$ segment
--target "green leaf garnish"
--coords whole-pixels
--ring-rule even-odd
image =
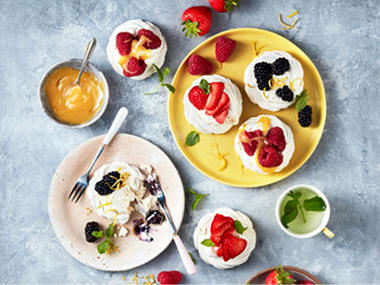
[[[200,88],[204,91],[206,95],[210,93],[210,85],[207,80],[203,79],[202,79],[199,85]]]
[[[99,230],[101,231],[92,231],[91,235],[96,238],[102,238],[103,234],[103,230]]]
[[[114,225],[115,224],[111,223],[106,230],[106,235],[109,239],[110,238],[113,236],[114,232]]]
[[[193,146],[199,142],[200,140],[200,136],[197,132],[193,131],[191,131],[186,137],[185,144],[188,146]]]
[[[201,244],[207,247],[211,247],[215,245],[210,239],[206,239],[202,241]]]
[[[195,266],[197,262],[196,261],[192,254],[189,252],[188,253],[189,255],[194,264]]]
[[[105,254],[103,253],[107,252],[107,250],[111,249],[111,248],[113,244],[111,240],[107,238],[106,240],[105,240],[97,246],[97,249],[100,254]]]
[[[309,96],[308,97],[307,92],[305,88],[301,93],[302,94],[297,95],[296,98],[297,103],[296,104],[296,108],[297,112],[300,112],[307,104],[307,103]]]
[[[298,204],[296,200],[289,200],[285,206],[284,213],[281,217],[281,223],[285,226],[283,227],[288,228],[288,224],[293,221],[294,221],[298,214],[298,210],[297,208]]]
[[[199,193],[192,189],[188,187],[186,189],[190,194],[194,196],[194,200],[192,204],[192,210],[195,210],[199,202],[204,198],[210,194],[203,194]]]
[[[310,211],[317,211],[321,212],[325,210],[326,209],[326,205],[324,201],[321,197],[315,196],[314,198],[308,199],[303,202],[303,207],[304,205],[305,210]]]
[[[235,229],[239,234],[243,234],[248,228],[243,226],[241,222],[238,220],[234,220],[234,225]]]
[[[157,65],[153,64],[153,66],[155,69],[160,83],[156,89],[152,91],[143,93],[146,95],[156,94],[161,87],[166,87],[172,93],[176,92],[175,91],[175,87],[168,83],[165,83],[164,81],[166,77],[171,73],[170,68],[167,67],[160,69]]]

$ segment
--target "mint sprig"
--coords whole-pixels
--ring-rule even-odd
[[[97,246],[97,249],[100,254],[103,254],[110,250],[113,246],[113,242],[111,238],[112,238],[115,230],[115,227],[113,223],[111,223],[107,228],[105,232],[106,236],[106,239],[101,243]],[[96,232],[97,231],[93,231],[92,234],[92,235],[96,234],[99,235],[100,239],[103,235],[103,231]],[[101,232],[101,236],[100,233]]]
[[[307,104],[307,100],[308,102],[309,96],[308,97],[307,92],[305,88],[300,94],[296,96],[296,108],[297,112],[300,112]]]
[[[194,196],[194,199],[192,205],[192,210],[195,210],[199,202],[204,198],[210,194],[203,194],[199,193],[192,189],[188,187],[186,189],[190,194]]]
[[[104,254],[105,253],[112,248],[113,244],[111,240],[108,238],[105,240],[97,246],[97,249],[100,254]]]
[[[326,205],[323,199],[318,196],[315,196],[310,199],[305,199],[302,204],[300,200],[302,193],[298,192],[291,191],[286,195],[292,198],[285,204],[283,216],[282,214],[281,218],[281,222],[285,228],[288,228],[288,224],[294,221],[300,212],[303,222],[306,223],[306,218],[303,210],[310,211],[317,211],[321,212],[326,209]]]
[[[153,64],[153,66],[156,70],[156,72],[158,76],[159,82],[160,82],[158,86],[155,90],[148,92],[143,93],[146,95],[156,94],[161,87],[166,87],[171,93],[175,93],[175,87],[168,83],[166,83],[164,82],[165,78],[169,75],[171,71],[170,68],[167,67],[160,69],[157,65]]]
[[[186,136],[185,143],[188,146],[193,146],[199,142],[200,141],[200,137],[199,133],[195,132],[196,131],[192,131]]]

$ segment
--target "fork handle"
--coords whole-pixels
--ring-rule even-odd
[[[196,269],[195,265],[190,256],[186,248],[178,234],[174,234],[174,236],[173,237],[179,253],[185,268],[188,273],[188,274],[192,275],[196,273]]]
[[[123,107],[121,108],[120,108],[112,124],[103,141],[104,146],[105,145],[108,145],[113,138],[116,134],[124,121],[126,118],[128,114],[128,112],[127,108]]]

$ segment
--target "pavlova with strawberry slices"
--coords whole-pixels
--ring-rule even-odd
[[[183,101],[184,103],[184,111],[187,121],[191,124],[198,130],[203,133],[216,134],[221,134],[227,132],[233,126],[238,124],[240,116],[242,112],[242,96],[238,87],[229,79],[219,75],[202,76],[194,81],[190,87],[186,90]]]
[[[244,166],[245,167],[259,174],[270,174],[275,172],[279,172],[287,166],[294,152],[295,148],[293,134],[289,126],[288,126],[275,116],[269,115],[261,115],[249,119],[241,125],[235,138],[235,150]]]
[[[115,29],[110,37],[107,48],[107,53],[108,59],[115,71],[122,75],[138,80],[145,79],[155,72],[154,63],[157,67],[161,68],[164,63],[167,50],[167,45],[165,39],[161,33],[159,28],[149,22],[140,20],[131,20],[122,24]]]
[[[247,261],[256,245],[256,234],[251,221],[246,215],[238,211],[235,211],[229,208],[219,208],[213,212],[205,215],[199,222],[194,234],[194,243],[195,247],[199,252],[200,257],[207,263],[219,269],[229,269],[240,265]]]

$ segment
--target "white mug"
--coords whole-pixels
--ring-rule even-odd
[[[335,234],[326,227],[330,217],[330,205],[325,195],[318,189],[313,186],[304,184],[300,184],[291,187],[284,191],[280,196],[277,201],[275,212],[277,222],[282,230],[286,233],[293,237],[298,238],[309,238],[314,236],[322,232],[329,238],[333,238]],[[281,206],[282,202],[285,198],[288,193],[301,188],[308,189],[315,193],[322,198],[326,205],[326,209],[323,211],[324,215],[322,221],[318,227],[311,232],[302,234],[295,233],[286,228],[281,222]]]

